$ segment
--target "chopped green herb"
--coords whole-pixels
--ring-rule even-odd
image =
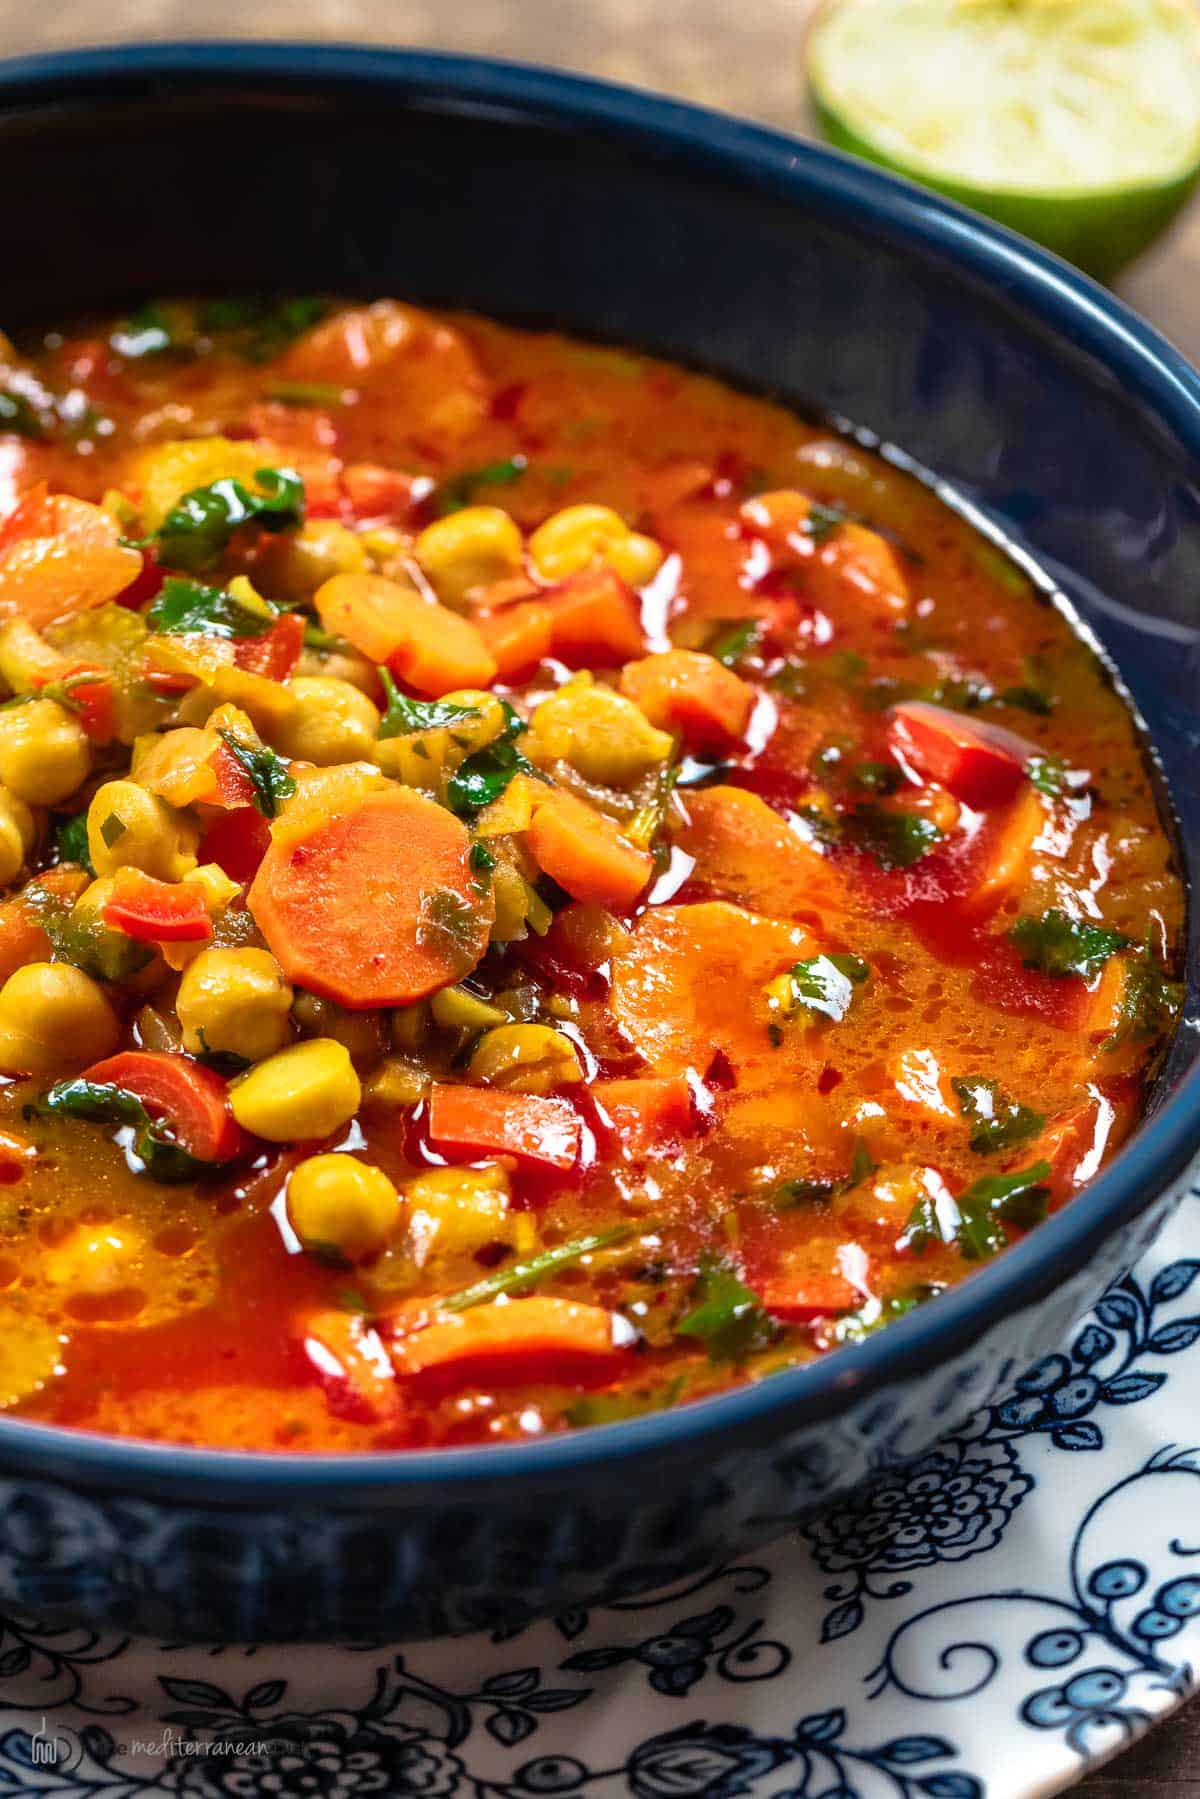
[[[487,874],[494,870],[497,860],[495,854],[484,840],[476,840],[471,846],[469,854],[469,862],[472,869],[479,874]]]
[[[55,829],[55,841],[60,861],[79,865],[94,877],[96,873],[91,861],[88,844],[87,815],[82,812],[59,821]]]
[[[1047,716],[1053,711],[1053,702],[1050,696],[1038,688],[1028,684],[1018,684],[1002,690],[994,697],[999,701],[1010,706],[1022,709],[1039,716]]]
[[[448,780],[446,797],[449,808],[459,816],[472,816],[500,795],[518,772],[545,780],[517,747],[516,740],[527,727],[512,707],[505,702],[506,726],[501,736],[465,758]]]
[[[224,337],[226,346],[248,361],[257,363],[272,359],[326,316],[333,304],[325,296],[299,296],[280,301],[268,299],[213,299],[201,306],[199,322],[203,331]]]
[[[1004,1226],[1009,1223],[1028,1230],[1045,1218],[1049,1190],[1045,1183],[1051,1172],[1049,1162],[1040,1161],[1027,1169],[1007,1175],[984,1176],[973,1183],[955,1200],[961,1218],[956,1237],[965,1260],[983,1260],[1007,1246],[1008,1239]]]
[[[995,1080],[983,1077],[954,1077],[951,1084],[963,1114],[973,1125],[969,1146],[974,1152],[984,1154],[1011,1147],[1035,1135],[1045,1127],[1045,1116],[1013,1101],[1003,1093]]]
[[[458,725],[480,717],[478,709],[454,704],[444,701],[426,701],[412,699],[400,693],[389,671],[381,666],[377,671],[384,689],[387,704],[378,732],[380,740],[434,728]]]
[[[707,646],[707,652],[726,667],[733,669],[757,646],[761,632],[759,620],[751,618],[720,628],[718,634]]]
[[[1039,755],[1030,756],[1026,764],[1026,772],[1033,786],[1046,797],[1061,797],[1068,789],[1068,771],[1063,758],[1057,755]]]
[[[253,805],[267,819],[275,819],[282,803],[296,793],[296,783],[282,758],[269,746],[249,744],[229,730],[221,730],[219,734],[236,761],[251,782],[253,789]]]
[[[814,502],[801,522],[801,530],[819,546],[825,542],[849,517],[848,512],[842,507]]]
[[[109,345],[119,355],[130,360],[137,360],[191,347],[192,338],[186,328],[182,311],[165,303],[151,302],[120,325],[110,334]]]
[[[767,988],[773,1004],[777,998],[784,1000],[780,1009],[790,1013],[800,1008],[821,1014],[835,1022],[840,1022],[849,1010],[854,988],[870,979],[870,968],[866,962],[852,954],[831,952],[796,962],[788,972]],[[777,994],[781,984],[785,991]]]
[[[475,489],[482,487],[503,487],[516,482],[528,469],[528,459],[519,454],[509,458],[461,472],[438,485],[437,502],[439,514],[444,516],[471,505]]]
[[[626,1223],[558,1245],[488,1276],[438,1302],[438,1310],[459,1312],[532,1286],[585,1257],[617,1246],[637,1235],[644,1235],[654,1227],[644,1220],[638,1224]]]
[[[1165,1037],[1173,1027],[1182,1008],[1185,992],[1183,984],[1169,978],[1152,956],[1148,946],[1142,955],[1129,962],[1118,1006],[1118,1022],[1103,1044],[1104,1051],[1113,1052],[1129,1041],[1145,1041]]]
[[[78,1078],[58,1083],[28,1110],[35,1114],[73,1117],[132,1128],[134,1135],[131,1147],[147,1174],[161,1182],[192,1181],[212,1167],[190,1155],[148,1113],[141,1100],[118,1086]]]
[[[112,849],[126,832],[127,827],[123,820],[115,813],[110,813],[102,821],[100,827],[100,834],[107,848]]]
[[[856,765],[853,771],[853,780],[857,786],[877,794],[890,795],[900,786],[902,777],[900,771],[893,763],[877,761],[865,761]]]
[[[257,606],[224,590],[188,579],[169,576],[145,615],[148,628],[153,632],[173,635],[197,633],[228,640],[262,636],[278,616],[280,609],[264,599]]]
[[[767,1348],[778,1339],[781,1329],[763,1308],[754,1292],[746,1286],[728,1261],[709,1257],[702,1262],[692,1289],[692,1307],[674,1326],[675,1334],[694,1338],[705,1343],[710,1362],[743,1361],[747,1356]]]
[[[1113,954],[1129,945],[1130,940],[1119,932],[1072,919],[1059,909],[1050,909],[1039,917],[1025,916],[1018,919],[1008,934],[1021,952],[1024,964],[1054,977],[1076,974],[1087,975],[1100,968]]]
[[[673,1408],[686,1388],[686,1377],[680,1375],[659,1385],[646,1389],[623,1390],[582,1395],[565,1409],[564,1416],[568,1423],[576,1427],[600,1425],[652,1414]]]
[[[908,868],[924,856],[944,834],[931,820],[913,812],[885,809],[875,804],[861,805],[844,817],[844,825],[847,833],[859,846],[868,851],[885,870]]]
[[[214,566],[224,552],[234,531],[250,523],[275,533],[302,524],[305,513],[304,485],[296,471],[285,468],[262,468],[254,474],[260,490],[257,494],[236,477],[226,477],[188,492],[169,511],[155,535],[162,562],[193,574]]]
[[[26,396],[16,392],[0,390],[0,434],[14,434],[33,439],[42,438],[46,433],[46,427],[40,415]]]
[[[35,883],[28,891],[28,897],[36,909],[39,921],[51,945],[55,959],[66,962],[105,982],[120,983],[130,980],[148,964],[154,952],[152,947],[107,926],[96,912],[84,917],[75,916],[63,900]]]
[[[12,709],[45,699],[50,699],[66,709],[75,712],[82,710],[75,696],[76,689],[104,681],[107,677],[99,671],[81,671],[61,679],[53,680],[13,695],[0,702],[0,711]]]
[[[857,1312],[840,1317],[833,1326],[833,1339],[840,1344],[862,1341],[895,1319],[916,1309],[945,1289],[940,1283],[923,1283],[879,1301],[871,1301]]]
[[[636,847],[654,851],[658,846],[658,839],[665,823],[672,796],[680,775],[679,764],[661,763],[656,770],[653,791],[649,799],[634,812],[624,829],[624,834]]]
[[[792,1178],[775,1191],[772,1202],[774,1211],[784,1212],[802,1205],[825,1200],[852,1190],[875,1172],[876,1167],[866,1143],[861,1137],[855,1137],[850,1169],[846,1175],[830,1179],[819,1180],[803,1177]]]
[[[290,406],[334,407],[343,403],[345,391],[340,384],[315,381],[292,381],[280,380],[269,385],[265,390],[268,399]]]
[[[334,1297],[336,1306],[341,1310],[356,1314],[365,1315],[370,1313],[371,1307],[363,1294],[354,1288],[346,1288],[338,1291]]]

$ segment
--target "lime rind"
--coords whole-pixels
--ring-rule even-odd
[[[1170,223],[1200,178],[1200,15],[1173,0],[830,0],[810,32],[806,66],[820,129],[833,145],[918,181],[1022,233],[1102,278],[1108,278],[1147,247]],[[1137,94],[1138,81],[1173,68],[1170,91],[1151,101]]]

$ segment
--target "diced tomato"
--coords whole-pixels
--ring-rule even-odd
[[[696,1124],[692,1096],[686,1077],[682,1074],[663,1078],[645,1077],[597,1081],[589,1090],[595,1104],[603,1132],[630,1151],[639,1152],[691,1134]]]
[[[368,461],[348,464],[342,471],[341,482],[346,504],[355,521],[400,522],[407,520],[422,478]]]
[[[581,1121],[568,1100],[471,1086],[437,1084],[430,1090],[427,1131],[431,1145],[445,1153],[470,1158],[489,1155],[509,1155],[525,1166],[567,1172],[575,1166],[581,1145]]]
[[[141,573],[116,598],[116,603],[128,609],[139,611],[159,594],[166,576],[165,572],[157,562],[153,549],[144,547],[141,552],[143,564]]]
[[[237,639],[234,648],[234,661],[239,668],[276,681],[285,681],[297,666],[303,646],[305,628],[303,618],[298,613],[288,612],[281,615],[267,631],[258,636]]]
[[[96,1084],[115,1086],[137,1097],[151,1116],[167,1122],[183,1150],[201,1161],[218,1163],[233,1159],[248,1148],[251,1140],[236,1122],[229,1107],[226,1081],[187,1055],[127,1050],[86,1068],[82,1078]]]
[[[331,1308],[307,1313],[298,1322],[297,1335],[306,1363],[322,1385],[331,1413],[364,1424],[390,1424],[397,1421],[402,1407],[394,1370],[382,1338],[361,1316]]]
[[[116,872],[112,892],[101,910],[105,923],[136,940],[154,942],[202,942],[211,939],[213,932],[203,887],[197,882],[166,883],[133,867],[123,867]]]
[[[250,777],[226,744],[222,743],[211,755],[208,761],[216,780],[216,790],[208,799],[208,803],[229,810],[239,810],[251,804],[255,796],[255,789]]]
[[[254,806],[240,804],[227,809],[208,826],[201,841],[199,852],[201,861],[215,863],[232,879],[245,883],[252,880],[271,842],[270,830],[267,821]]]
[[[901,703],[892,709],[888,735],[891,748],[918,773],[942,785],[969,806],[986,809],[1011,801],[1021,784],[1028,758],[1037,751],[1035,745],[1002,727],[985,723],[930,703],[915,701]]]
[[[760,1298],[765,1309],[783,1322],[803,1324],[854,1310],[861,1302],[861,1296],[851,1282],[834,1272],[823,1275],[810,1271],[795,1276],[782,1274],[763,1282],[760,1287]]]

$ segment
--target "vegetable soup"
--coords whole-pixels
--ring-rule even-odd
[[[92,1430],[224,1447],[364,1450],[519,1439],[676,1406],[833,1350],[924,1304],[1072,1199],[1132,1130],[1178,1012],[1183,890],[1133,719],[1092,652],[1015,564],[910,474],[775,405],[657,360],[387,301],[365,306],[303,299],[159,301],[112,324],[0,348],[0,1028],[0,1407]]]

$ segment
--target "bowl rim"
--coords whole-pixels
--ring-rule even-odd
[[[1160,334],[1097,283],[1022,238],[898,176],[781,131],[668,97],[540,66],[456,53],[293,40],[249,42],[216,38],[115,45],[0,59],[0,115],[73,101],[109,104],[162,83],[259,85],[335,92],[339,86],[391,89],[417,108],[556,122],[631,146],[682,157],[695,167],[862,224],[868,230],[941,257],[998,291],[1012,307],[1093,355],[1200,464],[1200,376]],[[202,1502],[348,1505],[369,1492],[375,1499],[469,1499],[497,1484],[552,1482],[584,1470],[620,1472],[627,1461],[673,1450],[701,1453],[716,1438],[738,1443],[773,1415],[788,1430],[828,1420],[855,1399],[932,1370],[981,1339],[998,1321],[1047,1297],[1115,1231],[1176,1188],[1200,1145],[1200,1069],[1198,1065],[1082,1195],[969,1279],[863,1341],[749,1385],[670,1411],[522,1443],[443,1449],[340,1453],[227,1450],[113,1436],[16,1417],[0,1417],[0,1466],[83,1485],[137,1484]]]

